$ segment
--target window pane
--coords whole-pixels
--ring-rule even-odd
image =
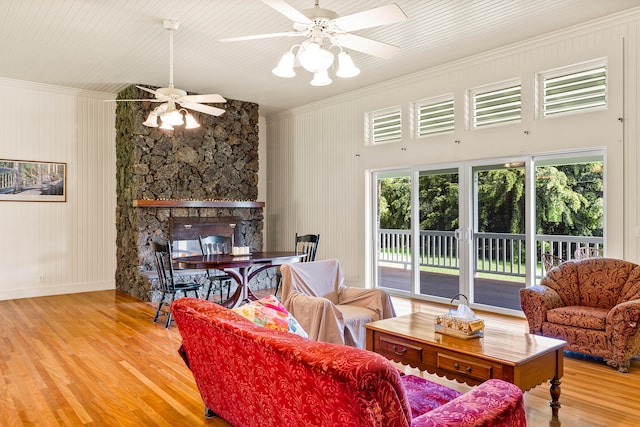
[[[596,248],[602,252],[604,248],[603,232],[604,216],[604,164],[600,155],[582,157],[553,159],[546,161],[537,161],[535,169],[536,177],[536,242],[539,260],[544,253],[562,260],[574,259],[576,249],[586,246]],[[539,278],[546,273],[543,263],[538,263],[537,273]]]

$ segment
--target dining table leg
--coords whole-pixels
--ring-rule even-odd
[[[224,269],[225,272],[234,278],[238,286],[233,295],[226,301],[222,305],[228,308],[234,308],[251,301],[252,300],[256,299],[249,289],[248,283],[250,279],[249,272],[250,267],[243,267],[235,269]]]

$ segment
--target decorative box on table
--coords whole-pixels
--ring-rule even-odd
[[[484,321],[477,318],[471,309],[466,304],[459,304],[457,310],[450,309],[448,313],[443,315],[437,315],[435,318],[435,332],[464,339],[483,337],[484,333]],[[451,303],[457,296],[462,296],[466,299],[465,294],[458,294],[451,299]]]

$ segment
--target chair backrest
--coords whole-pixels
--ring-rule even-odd
[[[154,254],[156,268],[160,289],[169,292],[175,292],[174,277],[174,273],[172,259],[172,253],[171,242],[161,242],[151,241],[150,246]]]
[[[230,254],[232,251],[232,244],[231,237],[227,236],[222,236],[212,235],[205,237],[199,236],[200,249],[203,255],[213,255]]]
[[[290,293],[296,292],[311,296],[324,297],[336,304],[338,303],[338,290],[343,284],[343,273],[337,259],[330,259],[329,260],[313,261],[306,263],[300,263],[286,264],[281,266],[283,278],[282,300],[285,301]]]
[[[574,253],[574,258],[577,260],[581,260],[591,258],[601,257],[602,255],[600,249],[593,247],[579,247]]]
[[[610,309],[617,304],[637,298],[640,294],[640,265],[624,260],[598,257],[581,260],[567,261],[551,271],[540,280],[540,284],[549,287],[557,292],[565,306],[584,306]]]
[[[542,262],[545,272],[547,272],[552,268],[559,265],[566,260],[558,256],[549,253],[545,253],[541,255],[541,258]]]
[[[300,262],[310,262],[315,261],[318,246],[320,238],[320,234],[315,234],[299,235],[296,232],[295,239],[295,250],[296,254],[306,254],[303,258],[300,259]]]

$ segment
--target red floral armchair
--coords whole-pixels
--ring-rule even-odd
[[[527,425],[522,392],[515,385],[499,380],[490,380],[463,394],[449,388],[412,375],[401,376],[389,361],[376,353],[344,345],[312,341],[292,333],[270,329],[253,323],[235,312],[210,302],[193,298],[182,298],[172,303],[172,311],[182,339],[181,353],[192,372],[205,406],[205,416],[218,415],[234,426],[273,426],[410,427],[503,426],[518,427]]]
[[[610,365],[617,368],[621,372],[627,372],[632,357],[640,353],[640,266],[623,260],[604,258],[592,258],[579,261],[568,261],[550,270],[537,286],[520,289],[521,306],[529,324],[530,333],[561,339],[567,342],[567,350],[603,358]]]

